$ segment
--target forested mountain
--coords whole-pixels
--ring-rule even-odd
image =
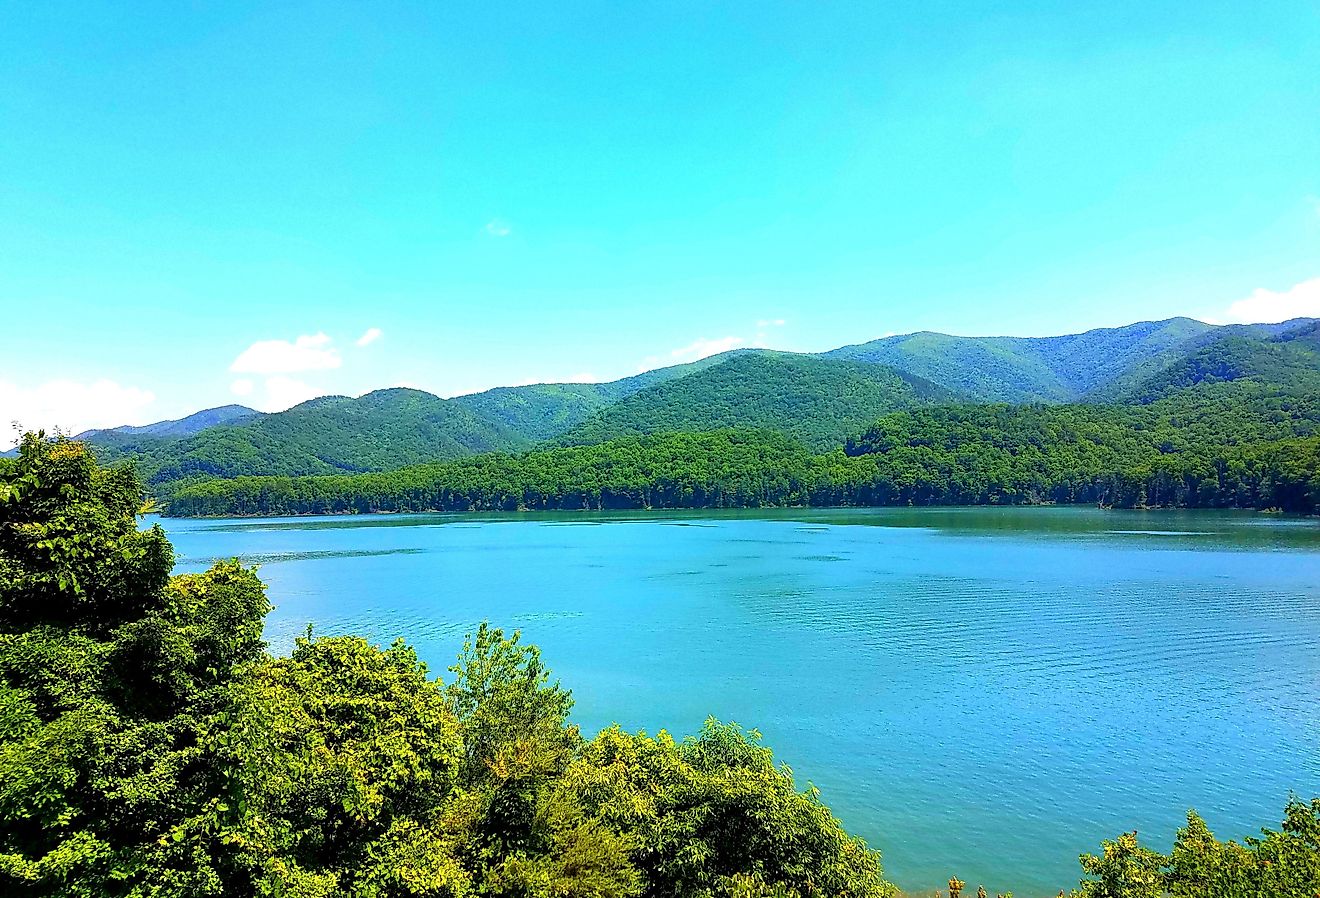
[[[902,408],[955,399],[952,393],[923,380],[883,366],[785,353],[740,353],[704,370],[646,388],[606,408],[563,435],[561,443],[584,445],[629,435],[682,431],[704,431],[731,427],[775,430],[795,437],[810,449],[822,449],[838,444],[879,415]]]
[[[611,382],[542,384],[497,388],[479,393],[455,397],[453,401],[488,419],[498,422],[531,441],[547,440],[565,432],[579,424],[596,412],[653,385],[684,377],[722,363],[738,355],[761,352],[757,350],[734,350],[689,363],[652,370]]]
[[[104,449],[119,450],[136,455],[163,441],[181,439],[210,428],[230,424],[238,424],[260,417],[262,413],[242,405],[231,404],[194,413],[182,418],[162,421],[140,426],[126,425],[113,428],[87,430],[75,435],[75,439],[93,444]],[[0,457],[16,457],[19,451],[15,448],[0,453]],[[103,454],[114,456],[119,453],[111,451]]]
[[[1116,398],[1121,403],[1147,403],[1189,388],[1220,383],[1250,383],[1260,388],[1295,395],[1320,393],[1320,323],[1311,323],[1269,338],[1250,337],[1235,333],[1217,339],[1202,348],[1180,358]]]
[[[458,403],[416,390],[396,388],[373,392],[359,398],[325,397],[305,402],[285,412],[264,416],[244,425],[214,427],[182,440],[151,442],[132,447],[107,446],[94,442],[102,459],[134,458],[149,483],[159,485],[196,476],[229,477],[250,474],[315,474],[387,469],[404,464],[438,460],[489,451],[523,448],[530,442],[509,428],[479,416]]]
[[[283,412],[266,415],[254,412],[231,426],[210,426],[180,440],[163,426],[90,432],[85,436],[103,460],[134,459],[150,486],[157,489],[188,478],[252,475],[303,475],[385,470],[408,464],[449,459],[490,451],[523,449],[564,432],[597,410],[650,386],[685,376],[759,350],[741,350],[601,384],[549,384],[502,388],[446,400],[416,389],[395,388],[376,391],[357,398],[329,396],[308,401]],[[201,419],[209,413],[199,413],[184,420]]]
[[[562,447],[517,455],[493,454],[379,473],[317,477],[250,477],[185,484],[169,502],[170,515],[256,515],[547,509],[715,508],[792,506],[1086,503],[1127,507],[1154,506],[1272,508],[1304,513],[1320,513],[1320,441],[1313,408],[1268,428],[1251,412],[1216,418],[1214,402],[1203,408],[1159,407],[959,405],[917,409],[887,415],[846,448],[814,455],[790,437],[767,431],[724,431],[628,436],[589,446]],[[1223,435],[1241,429],[1242,439],[1228,442]]]
[[[548,439],[573,427],[613,401],[608,395],[603,384],[564,383],[495,388],[484,392],[454,398],[454,402],[489,420],[497,421],[510,430],[534,441]]]
[[[1040,338],[1004,337],[960,337],[926,332],[885,338],[828,352],[824,356],[883,364],[926,379],[981,402],[1066,402],[1115,395],[1208,343],[1227,335],[1265,339],[1314,322],[1306,318],[1275,325],[1214,326],[1183,317],[1155,322],[1142,322],[1118,328],[1093,330],[1081,334]]]
[[[961,401],[1037,402],[1148,405],[1190,390],[1198,397],[1187,408],[1232,406],[1231,420],[1241,420],[1241,413],[1289,416],[1288,405],[1320,393],[1320,336],[1315,319],[1272,325],[1211,326],[1184,318],[1051,338],[966,338],[927,333],[890,338],[814,355],[744,349],[603,384],[547,384],[497,389],[447,400],[417,390],[387,389],[358,398],[324,397],[277,414],[260,415],[238,406],[212,410],[175,422],[86,434],[103,459],[133,458],[157,493],[170,493],[172,483],[195,478],[253,475],[312,475],[389,470],[411,464],[442,461],[490,451],[519,452],[540,444],[585,445],[632,435],[731,428],[772,430],[794,437],[810,451],[826,451],[861,433],[877,418],[894,412]],[[182,436],[187,430],[245,414],[252,417]],[[1227,383],[1240,387],[1227,393],[1217,389]]]
[[[1273,508],[1306,513],[1320,513],[1320,395],[1296,396],[1250,381],[1205,383],[1141,406],[1087,404],[1045,405],[971,404],[921,405],[884,415],[845,445],[815,455],[795,439],[771,430],[631,434],[585,446],[569,446],[515,455],[493,454],[387,472],[347,476],[216,480],[184,486],[172,499],[169,513],[223,515],[394,511],[884,505],[1087,503],[1132,507],[1159,506]]]
[[[109,444],[117,441],[126,443],[142,438],[181,438],[193,435],[207,428],[229,424],[237,424],[261,416],[260,412],[242,405],[232,404],[197,412],[180,419],[167,420],[140,426],[127,425],[113,428],[85,431],[77,435],[75,439]]]
[[[181,441],[152,437],[92,441],[104,460],[132,457],[155,489],[186,478],[252,475],[305,475],[386,470],[409,464],[443,460],[490,451],[516,451],[555,437],[574,442],[592,442],[621,434],[690,429],[709,430],[728,426],[778,429],[818,448],[834,445],[885,412],[916,403],[953,398],[946,390],[879,366],[760,350],[741,350],[604,384],[564,384],[503,388],[448,400],[418,390],[386,389],[359,398],[325,397],[237,426],[213,427]]]

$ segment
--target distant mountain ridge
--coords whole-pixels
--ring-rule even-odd
[[[736,427],[777,430],[816,450],[839,444],[885,414],[944,403],[1145,403],[1179,391],[1243,383],[1258,393],[1320,390],[1320,351],[1317,319],[1299,319],[1278,324],[1214,326],[1182,317],[1056,337],[960,337],[926,332],[886,338],[810,355],[744,348],[606,383],[503,387],[449,399],[406,388],[381,389],[357,398],[324,396],[279,413],[263,415],[238,405],[209,410],[175,421],[82,434],[106,459],[133,458],[153,485],[210,477],[352,473],[382,470],[488,452],[518,452],[547,443],[584,445],[630,435]]]
[[[90,442],[103,448],[112,447],[119,449],[130,448],[144,441],[152,441],[184,438],[216,426],[242,423],[263,416],[262,412],[237,404],[230,404],[193,413],[183,418],[166,420],[138,426],[126,425],[110,428],[85,430],[75,435],[74,439]],[[18,454],[15,448],[0,453],[0,457],[13,457]]]
[[[1175,318],[1054,337],[962,337],[926,332],[883,338],[826,352],[823,356],[883,364],[924,378],[979,401],[1019,403],[1026,402],[1067,402],[1103,397],[1112,386],[1120,389],[1156,372],[1186,353],[1228,335],[1267,338],[1313,323],[1316,319],[1299,319],[1272,325],[1212,325],[1189,318]]]
[[[260,412],[237,403],[200,411],[179,419],[168,420],[140,426],[126,425],[112,428],[88,430],[76,435],[75,439],[87,441],[108,440],[117,437],[132,437],[145,436],[166,438],[190,436],[208,428],[223,425],[240,423],[246,420],[262,416]]]
[[[955,401],[958,395],[929,381],[881,365],[771,351],[740,352],[711,367],[644,388],[598,412],[560,437],[565,444],[588,445],[621,437],[679,431],[706,431],[727,428],[772,429],[793,436],[809,449],[818,450],[840,443],[882,414],[922,405]]]

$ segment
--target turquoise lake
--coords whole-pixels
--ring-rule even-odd
[[[1079,852],[1098,850],[1100,839],[1134,828],[1162,850],[1193,806],[1221,837],[1241,837],[1278,822],[1289,793],[1320,796],[1320,522],[1251,514],[1099,511],[1087,508],[900,510],[896,509],[478,516],[466,515],[160,521],[177,547],[179,571],[197,571],[224,556],[259,564],[275,608],[266,630],[273,650],[284,652],[311,622],[318,634],[358,633],[385,644],[401,636],[445,677],[464,635],[482,620],[523,632],[576,697],[575,719],[588,735],[616,720],[626,728],[691,733],[710,715],[756,728],[804,786],[813,782],[848,828],[882,850],[887,875],[905,889],[930,891],[955,874],[970,884],[1031,898],[1076,885]]]

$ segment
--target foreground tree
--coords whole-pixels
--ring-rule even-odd
[[[235,669],[261,656],[260,630],[267,604],[262,586],[253,574],[233,564],[219,564],[207,574],[169,579],[173,552],[159,527],[139,532],[135,519],[144,497],[131,471],[100,468],[82,444],[27,436],[0,489],[0,892],[13,896],[217,895],[220,881],[207,846],[178,839],[179,826],[211,805],[220,785],[204,743],[232,707],[228,688]]]
[[[0,895],[150,898],[280,896],[284,898],[466,896],[626,898],[630,896],[881,896],[891,894],[875,853],[844,832],[813,790],[801,792],[753,734],[711,721],[699,737],[682,742],[608,730],[588,743],[568,721],[572,696],[552,681],[535,648],[483,625],[467,642],[446,688],[402,642],[383,650],[355,637],[302,638],[289,658],[270,657],[259,639],[268,600],[254,572],[227,561],[202,574],[170,577],[173,555],[162,530],[137,526],[144,494],[130,470],[101,468],[81,443],[25,437],[18,460],[0,465]]]
[[[1092,877],[1073,895],[1083,898],[1282,898],[1320,898],[1320,798],[1307,803],[1294,798],[1287,805],[1280,830],[1263,830],[1261,836],[1248,838],[1243,843],[1218,841],[1200,816],[1189,811],[1187,825],[1178,831],[1170,856],[1162,855],[1140,845],[1134,832],[1104,843],[1103,856],[1083,855],[1082,866]]]

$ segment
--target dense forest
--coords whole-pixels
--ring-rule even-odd
[[[835,446],[882,414],[957,398],[951,392],[932,383],[885,366],[780,353],[741,353],[716,366],[645,389],[605,408],[560,436],[560,444],[589,445],[625,436],[732,428],[774,430],[789,435],[816,452]]]
[[[173,552],[160,527],[138,528],[145,495],[129,467],[102,468],[82,443],[29,436],[0,473],[0,893],[17,898],[220,898],[366,896],[373,898],[504,896],[508,898],[726,896],[730,898],[878,898],[897,894],[883,878],[879,853],[845,832],[813,789],[802,790],[752,731],[714,721],[686,740],[608,728],[589,738],[569,722],[573,696],[552,678],[536,647],[485,625],[469,636],[443,682],[402,641],[384,649],[352,636],[300,638],[289,657],[270,656],[260,639],[268,598],[253,571],[227,561],[203,573],[172,576]],[[1194,813],[1166,856],[1123,834],[1080,860],[1085,877],[1074,898],[1308,896],[1320,891],[1320,802],[1291,801],[1281,828],[1242,843],[1218,841]],[[746,453],[771,445],[725,438]],[[951,895],[966,885],[951,878]]]
[[[751,351],[738,351],[694,362],[653,370],[616,381],[597,384],[542,384],[500,388],[447,399],[416,389],[398,387],[373,391],[360,397],[326,396],[304,402],[282,412],[264,415],[239,406],[229,406],[154,425],[95,431],[79,436],[96,447],[103,460],[132,459],[150,488],[159,493],[168,492],[176,482],[197,478],[254,475],[307,475],[389,470],[407,464],[443,460],[494,451],[518,451],[566,432],[597,412],[640,391],[704,370]]]
[[[800,789],[753,732],[713,721],[687,740],[609,728],[587,739],[569,722],[572,694],[552,680],[536,649],[485,625],[469,637],[444,683],[402,642],[383,649],[355,637],[302,638],[289,657],[272,657],[260,640],[268,602],[255,573],[229,561],[204,573],[171,577],[173,553],[161,529],[137,527],[144,496],[131,470],[99,467],[81,443],[30,438],[0,477],[0,893],[13,898],[413,896],[841,896],[872,898],[890,895],[877,852],[845,833],[814,791]]]
[[[1206,460],[1261,465],[1244,445],[1314,434],[1296,422],[1313,420],[1314,397],[1320,394],[1320,338],[1315,321],[1217,327],[1182,318],[1050,338],[968,338],[926,333],[894,337],[816,355],[744,349],[604,383],[511,386],[446,400],[413,388],[380,390],[358,397],[323,397],[268,416],[238,406],[209,410],[178,421],[86,434],[103,460],[132,459],[152,493],[164,500],[194,482],[215,478],[353,475],[448,462],[488,454],[508,455],[658,435],[727,429],[775,431],[822,455],[865,440],[863,432],[893,415],[962,405],[967,415],[1002,415],[1001,400],[1027,409],[1022,425],[1029,433],[1034,402],[1058,403],[1059,416],[1103,428],[1106,447],[1067,482],[1094,476],[1134,478],[1145,467],[1165,469],[1173,461]],[[1162,498],[1140,500],[1141,489],[1069,488],[1062,478],[1068,447],[1026,447],[1026,459],[943,457],[901,452],[892,459],[876,457],[876,470],[838,482],[818,476],[808,482],[847,502],[1060,501],[1165,502]],[[965,424],[954,422],[945,437],[929,433],[936,443],[965,438]],[[940,468],[973,463],[958,485]],[[1149,454],[1151,430],[1163,430],[1161,457]],[[766,498],[773,503],[823,501],[809,496]],[[1009,422],[1003,439],[1013,443],[1017,425]],[[921,479],[921,489],[909,489],[908,472]],[[991,450],[1004,441],[986,434]],[[549,496],[532,504],[555,504]]]
[[[261,416],[245,422],[208,428],[182,439],[117,434],[90,440],[106,461],[132,457],[149,483],[158,486],[191,477],[230,477],[249,473],[288,474],[336,473],[384,469],[410,463],[458,457],[474,453],[530,447],[531,442],[505,426],[482,417],[463,406],[418,390],[398,388],[376,391],[359,398],[330,396],[311,400],[279,414]]]
[[[967,337],[928,332],[892,336],[827,352],[823,356],[886,365],[941,385],[973,401],[1021,403],[1107,400],[1122,396],[1134,386],[1195,351],[1229,336],[1267,341],[1312,322],[1303,319],[1271,325],[1211,325],[1188,318],[1175,318],[1052,337]]]
[[[169,499],[168,512],[177,515],[259,515],[425,511],[890,505],[1087,503],[1119,507],[1158,506],[1273,509],[1301,513],[1320,512],[1320,402],[1251,383],[1208,383],[1147,405],[957,405],[917,408],[886,414],[844,446],[818,455],[780,432],[735,430],[630,436],[588,446],[559,447],[518,454],[491,454],[380,473],[323,477],[244,477],[184,484]]]

